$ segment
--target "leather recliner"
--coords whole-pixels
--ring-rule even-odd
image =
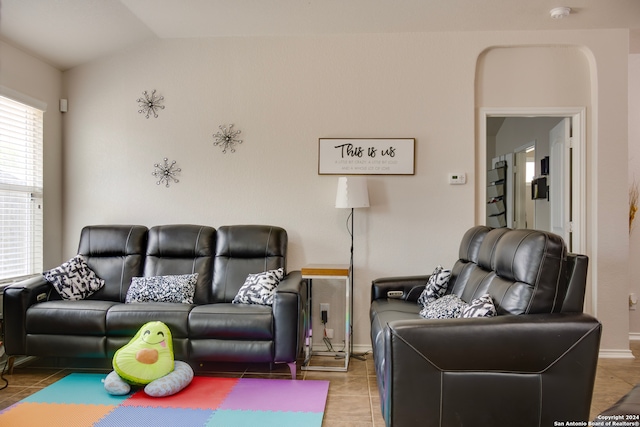
[[[567,253],[563,240],[555,234],[532,230],[492,229],[479,225],[466,232],[460,245],[459,259],[452,268],[447,293],[454,293],[467,302],[489,292],[498,313],[496,317],[483,318],[423,319],[419,314],[421,308],[417,302],[429,276],[394,277],[377,279],[372,282],[370,317],[373,352],[382,413],[387,426],[451,427],[456,426],[551,426],[556,421],[588,421],[602,326],[595,318],[582,313],[588,260],[586,256]]]
[[[82,231],[78,251],[97,276],[105,280],[104,287],[86,299],[77,301],[62,300],[50,283],[41,276],[8,286],[4,292],[5,347],[8,355],[46,356],[78,358],[112,358],[116,350],[126,344],[144,323],[155,320],[165,322],[172,332],[176,359],[188,361],[287,363],[295,379],[296,359],[301,353],[303,343],[306,290],[299,271],[289,272],[276,288],[273,306],[232,304],[233,299],[249,274],[286,267],[288,235],[281,227],[258,225],[223,226],[218,228],[198,225],[168,225],[152,227],[121,225],[86,226]],[[125,299],[132,277],[189,274],[198,273],[193,304],[153,302],[126,304]]]

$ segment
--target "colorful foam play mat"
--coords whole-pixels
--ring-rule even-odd
[[[149,397],[141,389],[125,396],[111,396],[105,390],[102,381],[106,375],[91,373],[73,373],[0,412],[0,426],[62,426],[66,427],[79,426],[150,426],[157,427],[178,426],[182,427],[199,426],[259,427],[271,426],[284,427],[321,426],[329,385],[328,381],[306,380],[194,377],[190,385],[175,395],[166,397]]]

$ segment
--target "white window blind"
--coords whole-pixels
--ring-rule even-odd
[[[43,111],[0,95],[0,283],[42,272],[43,231]]]

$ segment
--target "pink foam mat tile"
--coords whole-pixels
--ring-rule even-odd
[[[230,393],[239,380],[235,378],[194,377],[192,381],[187,387],[176,394],[165,397],[153,397],[149,396],[142,390],[135,392],[130,398],[123,402],[121,406],[150,407],[205,409],[217,409]]]

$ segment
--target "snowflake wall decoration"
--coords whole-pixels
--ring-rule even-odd
[[[221,125],[219,127],[220,131],[214,134],[213,136],[215,140],[214,142],[214,146],[222,146],[222,153],[226,153],[228,148],[232,153],[236,151],[235,150],[235,144],[240,144],[244,142],[236,137],[242,132],[240,130],[234,131],[233,128],[234,124],[230,124],[228,127]]]
[[[159,104],[164,100],[164,96],[156,96],[156,90],[153,90],[150,96],[147,91],[143,91],[143,97],[137,99],[139,106],[140,110],[138,112],[145,115],[147,119],[148,119],[152,113],[155,119],[158,117],[157,111],[166,107]]]
[[[156,183],[158,185],[164,183],[167,188],[170,186],[171,181],[178,183],[179,181],[176,177],[177,173],[181,172],[181,168],[175,168],[176,161],[175,160],[170,164],[168,163],[168,159],[164,157],[164,164],[160,164],[158,163],[154,164],[155,169],[152,175],[159,179]]]

